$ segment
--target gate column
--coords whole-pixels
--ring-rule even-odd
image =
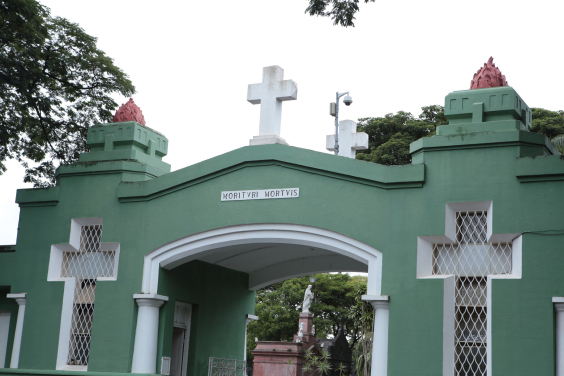
[[[135,337],[132,365],[131,373],[156,373],[156,366],[159,314],[159,308],[170,298],[156,294],[134,294],[133,296],[139,306]]]
[[[371,371],[371,376],[387,376],[388,350],[388,336],[389,314],[389,296],[362,295],[362,300],[370,302],[373,306],[375,310],[372,358]]]
[[[564,376],[564,297],[553,297],[552,302],[553,300],[554,307],[556,314],[556,376]]]

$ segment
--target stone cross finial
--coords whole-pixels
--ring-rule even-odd
[[[297,84],[292,80],[283,80],[284,70],[278,66],[263,67],[263,80],[261,84],[248,84],[247,100],[253,104],[261,104],[260,119],[259,136],[255,136],[250,141],[250,145],[272,144],[276,143],[288,145],[280,136],[281,113],[282,109],[282,101],[297,100]]]
[[[355,159],[356,150],[361,150],[368,149],[368,135],[364,132],[357,133],[356,130],[357,126],[355,121],[349,120],[339,121],[339,151],[337,155]],[[326,149],[330,151],[334,151],[335,135],[326,135]]]

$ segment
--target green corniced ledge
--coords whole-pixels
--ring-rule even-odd
[[[16,245],[0,245],[0,252],[15,252],[16,250]]]
[[[154,178],[165,174],[165,171],[156,167],[133,160],[117,160],[113,161],[107,161],[81,162],[70,165],[65,165],[61,166],[56,170],[55,177],[58,178],[68,175],[86,175],[116,173],[123,173],[146,174],[149,178]]]
[[[517,159],[517,177],[521,183],[537,182],[546,181],[564,180],[564,155],[553,155],[551,156],[529,157]]]
[[[18,189],[16,195],[16,203],[20,205],[20,207],[24,205],[29,206],[51,206],[56,205],[59,201],[59,187],[50,187],[48,188],[40,188]]]
[[[73,371],[51,370],[23,369],[0,368],[0,374],[3,375],[64,375],[72,375],[105,376],[131,376],[131,373],[98,372]],[[155,376],[155,374],[149,374],[139,373],[133,375],[141,375],[139,376],[148,375]]]
[[[165,175],[153,180],[144,182],[123,182],[118,188],[118,196],[121,201],[135,201],[151,199],[215,178],[242,168],[271,165],[275,165],[321,175],[386,189],[422,187],[425,179],[425,165],[386,166],[332,155],[284,145],[274,144],[272,145],[247,146]],[[284,188],[284,187],[253,187],[253,189]]]
[[[544,151],[544,154],[552,154],[559,155],[558,151],[545,135],[526,131],[506,131],[504,132],[478,132],[457,134],[453,134],[446,136],[435,136],[422,138],[410,144],[410,153],[413,154],[426,149],[437,150],[479,148],[484,148],[510,146],[532,146]]]
[[[126,150],[118,150],[98,152],[94,152],[84,153],[80,155],[80,162],[112,161],[115,160],[135,160],[142,163],[150,165],[154,168],[162,170],[161,174],[170,172],[171,168],[170,164],[168,164],[149,155],[141,151],[132,149],[130,150],[124,149]]]

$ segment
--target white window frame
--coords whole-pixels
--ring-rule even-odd
[[[47,281],[61,281],[65,282],[63,300],[61,314],[61,319],[58,348],[56,366],[56,370],[87,371],[88,366],[67,365],[69,350],[76,279],[75,277],[61,277],[62,273],[63,257],[64,252],[75,252],[80,249],[80,239],[82,226],[103,225],[103,217],[93,217],[91,218],[73,218],[71,221],[71,227],[69,243],[65,244],[52,244],[51,249]],[[104,242],[100,244],[101,250],[115,250],[115,260],[113,276],[96,278],[97,282],[102,281],[117,281],[120,249],[120,243],[114,242]]]
[[[492,323],[492,298],[493,294],[492,279],[522,279],[522,237],[520,233],[500,234],[495,234],[493,223],[493,201],[476,201],[472,202],[450,202],[445,205],[445,235],[417,236],[417,260],[416,279],[444,279],[443,316],[443,376],[454,376],[455,370],[454,357],[455,345],[454,319],[455,305],[455,275],[433,275],[433,244],[451,244],[456,242],[456,212],[482,211],[487,213],[487,242],[497,243],[512,242],[512,269],[511,273],[499,275],[487,275],[487,289],[488,293],[486,305],[487,311],[487,322]],[[492,376],[492,325],[487,325],[487,375]]]

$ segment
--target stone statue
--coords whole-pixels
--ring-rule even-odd
[[[308,286],[305,292],[304,297],[302,309],[302,313],[310,313],[309,310],[310,307],[314,296],[313,292],[311,291],[312,285],[308,285]]]

